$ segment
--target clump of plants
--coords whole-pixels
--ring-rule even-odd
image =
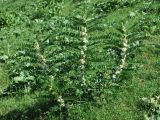
[[[144,119],[147,120],[159,120],[160,118],[160,95],[159,94],[155,94],[157,95],[154,95],[149,98],[142,98],[142,106],[141,107],[143,108],[144,112]]]
[[[9,95],[30,93],[37,90],[42,92],[44,96],[49,96],[56,101],[56,107],[51,108],[51,111],[60,113],[60,117],[67,116],[67,111],[70,117],[69,110],[70,109],[72,113],[75,108],[76,104],[84,103],[90,101],[102,104],[105,102],[105,90],[115,82],[118,84],[119,81],[125,79],[125,71],[134,69],[133,64],[134,55],[141,44],[140,44],[146,37],[143,30],[138,29],[141,23],[134,22],[136,15],[133,13],[126,16],[120,21],[114,21],[111,23],[106,23],[108,14],[114,11],[114,10],[136,4],[134,0],[132,2],[115,0],[110,2],[91,2],[91,0],[73,1],[69,2],[72,9],[67,11],[66,14],[62,13],[64,7],[65,1],[61,0],[55,0],[54,2],[47,0],[44,2],[40,2],[37,7],[36,4],[30,5],[36,7],[33,15],[27,14],[26,24],[23,25],[29,27],[33,25],[35,29],[31,31],[28,31],[27,39],[24,39],[18,43],[14,54],[7,56],[4,55],[0,57],[0,60],[4,61],[7,65],[9,76],[9,84],[2,94],[4,96]],[[13,32],[17,40],[22,33]],[[5,26],[5,20],[1,18],[1,27]],[[49,13],[45,14],[48,9]],[[44,10],[44,12],[42,8],[48,8]],[[62,113],[66,113],[63,116]]]

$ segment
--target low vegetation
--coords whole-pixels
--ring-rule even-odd
[[[157,0],[38,0],[34,1],[30,0],[4,0],[0,2],[0,94],[0,119],[3,120],[144,120],[160,120],[160,81],[159,83],[160,75],[160,20],[159,16],[160,8],[160,2]]]

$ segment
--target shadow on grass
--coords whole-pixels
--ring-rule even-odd
[[[47,113],[51,108],[56,106],[57,105],[56,101],[46,98],[42,99],[41,98],[38,102],[33,105],[22,110],[18,109],[13,110],[2,116],[0,116],[0,120],[41,120],[39,119],[46,120],[44,119],[47,115]],[[57,115],[56,114],[58,115],[59,111],[57,111],[53,114]]]

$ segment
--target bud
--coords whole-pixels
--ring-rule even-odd
[[[35,45],[35,49],[39,52],[40,51],[40,47],[38,42],[36,40]]]

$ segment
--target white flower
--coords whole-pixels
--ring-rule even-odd
[[[56,36],[55,39],[58,40],[58,36]]]
[[[81,55],[84,55],[85,54],[84,51],[81,50]]]
[[[122,72],[119,70],[114,73],[116,74],[120,74]]]
[[[86,55],[82,55],[82,58],[85,59]]]
[[[65,105],[64,98],[63,100],[62,96],[59,96],[57,101],[59,102],[61,107],[64,107]]]
[[[127,48],[126,49],[125,47],[120,49],[124,52],[128,51],[127,50]]]
[[[84,59],[80,59],[80,62],[82,65],[85,64],[85,60]]]
[[[127,55],[125,54],[123,58],[125,61],[126,59]]]
[[[88,42],[87,38],[83,38],[83,42],[85,43],[89,43]]]
[[[64,107],[66,105],[63,103],[59,106]]]
[[[59,96],[57,101],[60,102],[61,102],[62,98],[62,96]]]
[[[86,67],[83,65],[81,65],[80,68],[83,69]]]
[[[124,67],[121,63],[120,68],[122,69]]]
[[[87,33],[87,28],[86,27],[82,27],[82,31],[85,33]]]
[[[82,37],[83,36],[87,36],[87,33],[83,32],[81,32]]]
[[[151,103],[155,103],[156,102],[155,98],[151,98],[150,101]]]
[[[128,47],[129,46],[125,41],[123,44],[124,47]]]
[[[116,74],[112,75],[112,79],[116,79],[116,75],[114,75]]]
[[[160,98],[160,96],[156,96],[156,99],[159,100]]]
[[[51,75],[50,78],[53,79],[54,79],[54,76]]]
[[[35,48],[38,52],[40,49],[40,47],[38,42],[36,40],[35,44]]]
[[[87,50],[87,46],[85,44],[83,47],[84,52],[85,51]]]
[[[125,63],[125,59],[120,60],[122,61],[122,62],[123,67]]]

